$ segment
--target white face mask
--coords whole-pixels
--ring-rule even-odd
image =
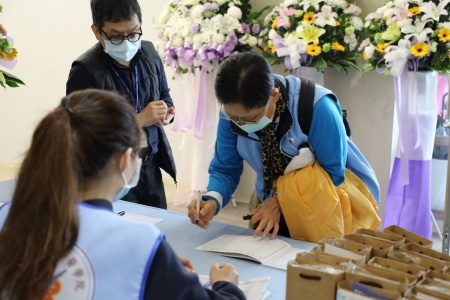
[[[122,63],[131,61],[131,60],[135,55],[137,52],[141,47],[141,40],[139,40],[135,42],[131,42],[127,40],[124,40],[121,44],[117,45],[112,44],[111,41],[103,39],[105,43],[105,47],[104,51],[114,59]]]
[[[250,124],[238,125],[240,128],[248,133],[251,133],[259,131],[266,127],[266,126],[272,122],[272,120],[268,118],[268,117],[264,115],[258,122],[254,124]]]
[[[139,180],[142,163],[142,159],[138,157],[136,168],[132,177],[131,181],[128,183],[124,172],[121,173],[123,179],[125,183],[125,184],[119,192],[113,199],[112,202],[114,202],[118,200],[120,200],[129,192],[131,188],[134,188],[137,184]]]

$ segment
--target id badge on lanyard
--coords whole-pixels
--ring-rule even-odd
[[[134,69],[135,75],[136,97],[134,98],[129,87],[126,84],[114,66],[113,65],[111,66],[114,72],[129,95],[131,99],[134,99],[134,107],[137,114],[140,113],[141,108],[139,96],[139,79],[138,75],[137,66],[136,65]],[[140,139],[140,147],[143,148],[147,148],[148,146],[148,133],[146,129],[145,128],[141,130]]]

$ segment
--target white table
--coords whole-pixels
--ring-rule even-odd
[[[216,261],[220,263],[228,262],[234,264],[240,275],[240,280],[244,281],[253,278],[267,276],[271,278],[267,288],[271,293],[268,299],[285,299],[286,281],[286,271],[264,266],[252,261],[221,256],[214,254],[195,250],[194,248],[220,236],[224,234],[231,234],[252,235],[253,231],[246,228],[236,226],[217,222],[211,222],[209,228],[205,230],[191,224],[187,215],[123,201],[118,201],[114,203],[114,211],[122,211],[163,219],[163,220],[155,225],[165,234],[166,239],[178,255],[184,256],[190,259],[194,266],[198,274],[208,275],[211,263]],[[295,248],[300,248],[306,250],[311,250],[315,244],[294,240],[287,238],[279,237]]]

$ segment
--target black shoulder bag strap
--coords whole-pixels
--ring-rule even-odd
[[[301,82],[301,87],[299,95],[298,108],[298,118],[301,130],[304,134],[308,135],[311,126],[313,114],[313,109],[315,93],[315,83],[309,79],[300,78]]]

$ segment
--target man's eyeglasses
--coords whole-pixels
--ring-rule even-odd
[[[142,29],[140,28],[139,27],[140,32],[138,33],[131,33],[126,36],[119,35],[109,36],[101,29],[100,30],[107,38],[113,45],[118,45],[122,43],[125,39],[131,42],[138,42],[141,37],[142,33]]]
[[[264,110],[263,114],[259,115],[256,121],[246,121],[248,120],[230,118],[226,116],[220,115],[219,117],[222,119],[229,121],[234,122],[236,125],[241,126],[249,124],[258,124],[263,116],[267,113],[267,109],[270,101],[269,100],[264,109]]]

